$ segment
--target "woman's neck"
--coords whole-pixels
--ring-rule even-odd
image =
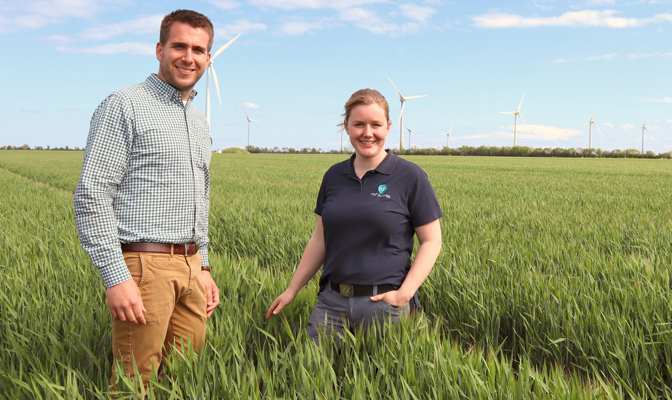
[[[386,151],[380,152],[380,154],[373,158],[367,158],[357,155],[355,157],[353,164],[355,171],[356,175],[361,179],[367,172],[373,170],[379,166],[388,154]]]

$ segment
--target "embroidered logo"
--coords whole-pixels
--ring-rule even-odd
[[[389,199],[392,197],[388,194],[386,194],[388,187],[387,185],[380,185],[378,188],[378,192],[376,193],[371,193],[371,197],[372,196],[380,198],[385,198]]]

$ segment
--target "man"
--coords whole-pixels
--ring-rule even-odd
[[[208,66],[214,34],[212,23],[204,15],[188,10],[176,10],[163,19],[155,54],[160,63],[158,74],[151,74],[145,82],[113,93],[102,102],[92,117],[80,179],[74,197],[75,218],[82,245],[101,274],[106,287],[107,301],[113,317],[113,350],[116,360],[123,363],[127,375],[134,379],[133,359],[146,387],[153,368],[158,370],[166,351],[190,342],[197,352],[205,339],[205,321],[219,303],[219,291],[211,276],[208,258],[209,168],[211,156],[211,141],[208,125],[203,115],[191,102],[196,94],[193,88]]]

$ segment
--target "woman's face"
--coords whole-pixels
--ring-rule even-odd
[[[384,150],[385,141],[390,129],[390,122],[386,119],[384,109],[376,103],[368,105],[358,105],[351,110],[349,119],[345,122],[344,127],[350,138],[350,141],[356,153],[357,157],[368,158],[375,158],[385,153]]]

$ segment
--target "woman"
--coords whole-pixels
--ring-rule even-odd
[[[373,323],[390,319],[396,323],[400,317],[410,313],[410,300],[418,301],[415,294],[430,272],[441,249],[441,235],[439,219],[442,215],[436,196],[424,171],[417,166],[384,149],[385,141],[391,126],[388,103],[378,91],[364,88],[354,93],[346,104],[343,125],[356,152],[350,159],[334,165],[325,173],[318,196],[315,212],[318,216],[316,226],[289,286],[272,304],[266,315],[267,319],[278,313],[293,300],[298,292],[317,272],[324,263],[324,269],[319,282],[320,290],[317,303],[310,317],[307,330],[311,338],[318,343],[318,331],[327,326],[343,334],[344,327],[365,329]],[[417,234],[420,245],[412,266],[413,234]]]

